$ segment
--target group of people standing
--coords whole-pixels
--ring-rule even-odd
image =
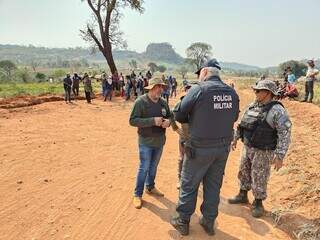
[[[165,196],[156,186],[155,182],[158,166],[166,140],[165,131],[170,127],[180,135],[179,146],[180,154],[178,172],[178,179],[179,197],[175,212],[170,220],[170,224],[183,235],[188,235],[190,219],[196,208],[198,190],[201,183],[203,187],[203,201],[200,208],[202,214],[198,222],[208,235],[215,235],[214,226],[218,213],[218,207],[220,199],[220,189],[222,185],[226,162],[231,148],[235,149],[240,138],[244,144],[238,176],[240,182],[238,195],[229,199],[229,204],[248,204],[247,192],[252,189],[254,199],[251,209],[252,217],[261,217],[265,211],[261,202],[267,198],[267,184],[269,179],[271,164],[274,163],[276,171],[281,168],[290,143],[291,122],[283,105],[275,99],[278,95],[277,85],[272,81],[267,79],[261,80],[252,88],[256,96],[256,100],[248,106],[243,115],[237,130],[233,131],[234,124],[237,120],[239,115],[239,97],[234,89],[222,81],[220,74],[221,67],[215,58],[207,62],[196,72],[199,81],[195,83],[185,83],[186,94],[171,111],[167,102],[161,97],[168,85],[162,78],[151,78],[148,86],[149,92],[139,97],[135,102],[129,120],[130,125],[138,128],[139,157],[140,161],[136,181],[133,200],[133,205],[139,210],[143,205],[143,192],[160,197]],[[181,127],[177,126],[176,121],[181,123]]]
[[[67,74],[67,75],[63,80],[64,89],[65,93],[65,102],[67,103],[71,103],[71,91],[72,91],[75,97],[75,98],[79,96],[79,93],[80,81],[84,82],[83,83],[85,95],[87,102],[87,103],[91,103],[91,100],[93,92],[91,81],[91,80],[88,74],[86,73],[84,74],[82,78],[76,73],[73,74],[75,75],[71,78],[70,74]]]
[[[279,98],[282,99],[286,98],[293,99],[299,96],[299,93],[296,85],[297,79],[291,67],[290,66],[285,69],[285,70],[283,74],[284,80],[283,84],[278,84],[279,86]],[[316,78],[319,73],[319,71],[315,66],[314,60],[308,60],[307,63],[308,67],[305,78],[305,94],[304,98],[301,102],[308,102],[312,103],[314,94],[314,84],[316,80]]]
[[[162,94],[162,96],[169,104],[169,97],[173,98],[172,97],[174,96],[175,98],[177,94],[177,86],[178,86],[176,78],[170,75],[170,76],[165,77],[165,75],[162,75],[162,80],[166,85]]]
[[[146,92],[146,88],[149,84],[149,81],[152,77],[152,73],[149,71],[148,70],[144,77],[141,71],[137,76],[135,72],[133,70],[130,75],[128,75],[125,77],[124,88],[123,87],[125,98],[127,101],[131,99],[132,98],[136,99],[137,97],[142,95]]]
[[[137,76],[133,70],[131,74],[124,77],[122,73],[118,74],[118,73],[109,76],[105,73],[102,74],[100,80],[101,82],[102,94],[104,98],[104,101],[110,100],[111,101],[115,91],[117,91],[120,96],[125,98],[125,100],[129,100],[131,98],[136,98],[144,94],[149,83],[149,81],[152,77],[152,73],[148,70],[144,77],[141,71],[138,76]],[[79,92],[80,82],[83,81],[84,90],[87,103],[91,103],[93,95],[94,95],[90,76],[86,73],[81,77],[75,72],[72,78],[69,73],[63,80],[64,89],[65,93],[65,99],[66,103],[71,103],[71,94],[72,92],[75,98],[79,96]]]

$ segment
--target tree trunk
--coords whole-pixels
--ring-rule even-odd
[[[111,72],[113,74],[117,72],[117,68],[114,61],[112,51],[112,47],[110,42],[108,42],[106,48],[105,46],[105,50],[104,53],[103,53],[106,59]]]

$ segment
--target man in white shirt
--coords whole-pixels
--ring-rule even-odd
[[[312,102],[314,93],[314,82],[316,81],[316,77],[320,71],[315,68],[314,60],[310,60],[306,63],[308,64],[308,68],[306,76],[305,91],[305,97],[303,101],[304,102]],[[308,97],[310,96],[310,98]],[[309,101],[308,99],[309,98]]]

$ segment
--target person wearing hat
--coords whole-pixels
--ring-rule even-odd
[[[303,101],[303,102],[307,102],[309,97],[309,102],[312,102],[314,94],[314,82],[316,81],[316,77],[320,71],[315,68],[314,60],[310,60],[306,63],[308,64],[308,68],[306,76],[305,89],[305,97]]]
[[[78,96],[79,94],[79,84],[81,79],[76,72],[75,74],[74,72],[74,76],[72,78],[72,89],[74,96]]]
[[[130,125],[138,128],[138,134],[139,154],[140,162],[137,175],[136,186],[134,192],[133,205],[139,210],[142,206],[142,197],[144,189],[146,188],[145,193],[161,197],[165,195],[155,187],[155,180],[157,172],[157,168],[161,157],[166,138],[165,134],[166,130],[170,125],[172,115],[168,105],[165,100],[160,97],[166,85],[160,78],[151,78],[149,84],[146,88],[149,92],[137,98],[134,104],[129,121]]]
[[[70,78],[70,74],[67,74],[66,78],[64,78],[63,82],[64,86],[65,96],[65,102],[68,103],[68,102],[71,103],[71,93],[72,79]]]
[[[251,212],[253,217],[261,217],[264,212],[262,201],[267,198],[267,186],[270,174],[271,163],[275,163],[274,168],[277,172],[282,167],[284,158],[289,148],[291,131],[291,122],[285,109],[281,102],[275,101],[274,98],[278,94],[276,84],[272,81],[267,79],[261,81],[256,85],[252,87],[256,96],[256,101],[249,105],[245,111],[237,130],[232,146],[233,151],[236,148],[238,139],[241,139],[244,144],[241,157],[238,178],[240,182],[240,192],[234,197],[227,200],[231,204],[243,204],[249,203],[247,193],[251,189],[254,197]]]
[[[233,126],[238,117],[239,111],[239,98],[235,90],[221,80],[220,75],[221,68],[216,59],[211,59],[204,64],[195,74],[199,74],[199,83],[191,88],[181,102],[173,111],[176,120],[181,123],[189,123],[189,138],[185,143],[185,157],[183,162],[178,203],[176,209],[176,213],[170,220],[171,225],[183,235],[189,235],[189,225],[190,219],[196,208],[197,196],[200,183],[203,182],[203,202],[200,208],[202,215],[199,222],[208,235],[214,235],[214,223],[218,213],[218,208],[220,196],[220,190],[222,183],[226,162],[229,154],[230,145],[233,138]]]

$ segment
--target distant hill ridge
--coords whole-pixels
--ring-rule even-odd
[[[79,47],[73,48],[56,48],[36,47],[31,45],[27,46],[3,44],[0,44],[0,60],[11,60],[18,64],[29,64],[33,61],[47,62],[61,60],[80,60],[85,59],[92,62],[104,62],[105,60],[100,51],[92,55],[89,49]],[[123,50],[114,50],[113,53],[115,61],[122,62],[126,61],[129,62],[132,58],[142,64],[146,64],[149,62],[153,62],[171,65],[179,65],[184,62],[184,58],[179,55],[174,49],[170,43],[150,43],[147,47],[145,52],[139,53],[135,51]],[[260,71],[262,68],[255,66],[232,62],[220,62],[222,68],[238,71]]]

